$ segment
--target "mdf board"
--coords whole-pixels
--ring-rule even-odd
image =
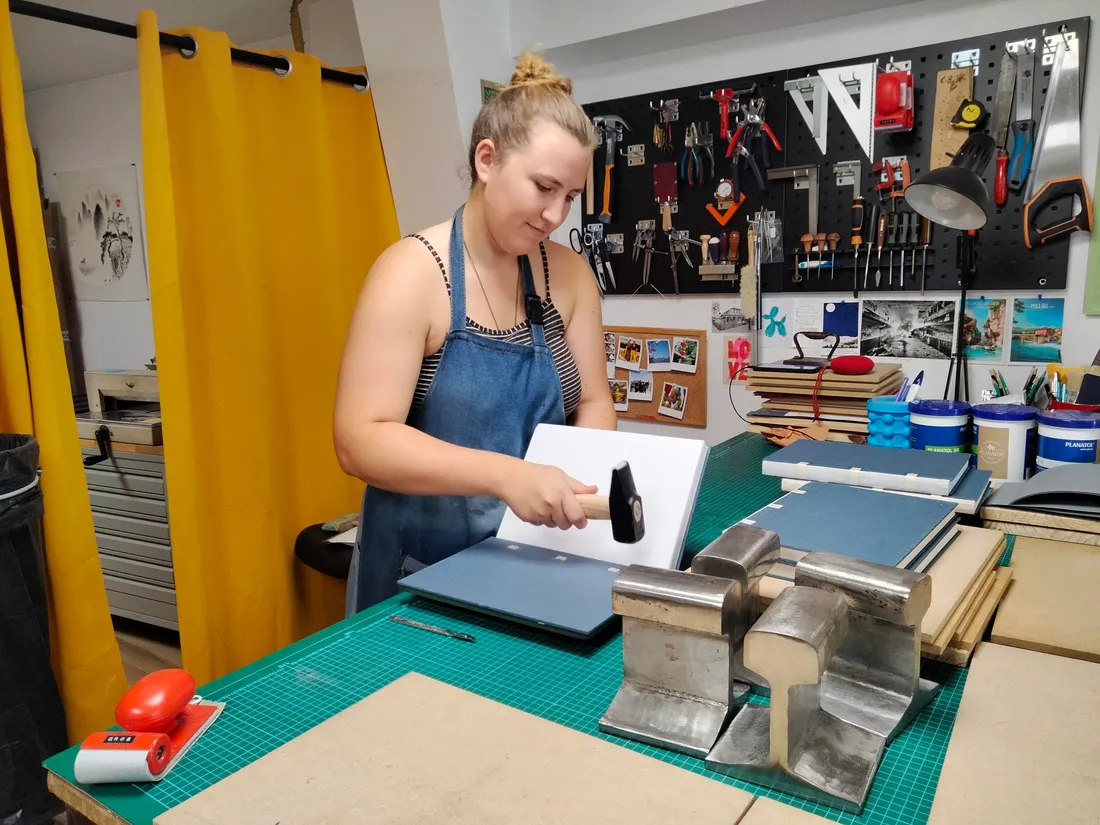
[[[636,327],[605,326],[605,348],[610,346],[608,336],[614,336],[614,353],[617,361],[623,346],[629,353],[633,341],[641,341],[637,366],[630,369],[616,365],[613,378],[608,378],[619,418],[704,428],[707,424],[707,369],[706,354],[707,334],[705,330]],[[627,392],[631,389],[631,372],[637,370],[651,372],[651,400],[633,400],[617,397],[625,385]],[[664,367],[665,361],[651,363],[648,341],[667,341],[670,360],[667,369],[652,370],[654,366]],[[694,371],[685,371],[691,364],[686,361],[676,362],[676,344],[682,341],[694,341],[696,349]],[[670,385],[668,392],[664,392],[665,384]]]
[[[893,377],[901,377],[901,365],[896,363],[880,362],[875,364],[870,372],[860,375],[846,375],[828,371],[822,378],[822,386],[855,385],[874,385],[883,383]],[[749,383],[779,381],[789,383],[813,385],[817,383],[818,373],[796,373],[784,371],[757,370],[749,370],[748,377]]]
[[[830,821],[816,815],[772,799],[764,797],[758,797],[748,812],[738,825],[825,825]]]
[[[922,621],[922,642],[931,643],[940,636],[956,609],[979,579],[982,572],[995,563],[1005,544],[1004,534],[998,532],[969,526],[960,526],[958,536],[927,571],[933,580],[931,603]]]
[[[1100,582],[1100,548],[1068,543],[1019,537],[1015,540],[1011,563],[1015,581],[1000,606],[992,633],[993,642],[1049,653],[1100,662],[1100,612],[1096,604],[1097,587]]]
[[[1017,825],[1096,823],[1100,804],[1100,783],[1096,779],[1096,766],[1100,758],[1100,665],[996,644],[982,643],[973,657],[931,810],[929,825],[974,825],[978,823]]]
[[[955,127],[950,123],[964,100],[973,96],[974,76],[972,68],[959,68],[937,72],[933,122],[932,144],[928,162],[930,170],[949,165],[969,134],[969,130]]]
[[[407,825],[485,825],[509,822],[571,823],[592,822],[628,825],[730,825],[737,822],[753,801],[751,794],[415,673],[411,672],[153,820],[159,825],[318,825],[322,823],[391,822]]]

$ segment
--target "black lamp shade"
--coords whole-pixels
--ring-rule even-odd
[[[947,166],[925,172],[915,178],[904,192],[905,199],[916,212],[937,224],[959,230],[977,230],[984,226],[993,207],[991,198],[984,182],[975,172],[960,166]]]

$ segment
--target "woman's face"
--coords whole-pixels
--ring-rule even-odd
[[[506,251],[517,256],[527,254],[562,224],[568,215],[573,201],[583,191],[593,153],[562,128],[550,122],[540,121],[532,127],[527,144],[508,152],[501,158],[489,141],[479,147],[476,158],[479,178],[484,185],[484,200],[487,223],[495,242]]]

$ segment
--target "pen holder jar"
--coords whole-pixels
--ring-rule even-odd
[[[906,448],[910,447],[910,420],[909,405],[903,401],[896,401],[893,395],[872,398],[867,401],[868,427],[868,444],[875,446]]]

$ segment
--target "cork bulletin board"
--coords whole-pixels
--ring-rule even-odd
[[[706,351],[706,330],[635,327],[604,326],[607,373],[618,418],[694,427],[706,427],[707,398]]]

